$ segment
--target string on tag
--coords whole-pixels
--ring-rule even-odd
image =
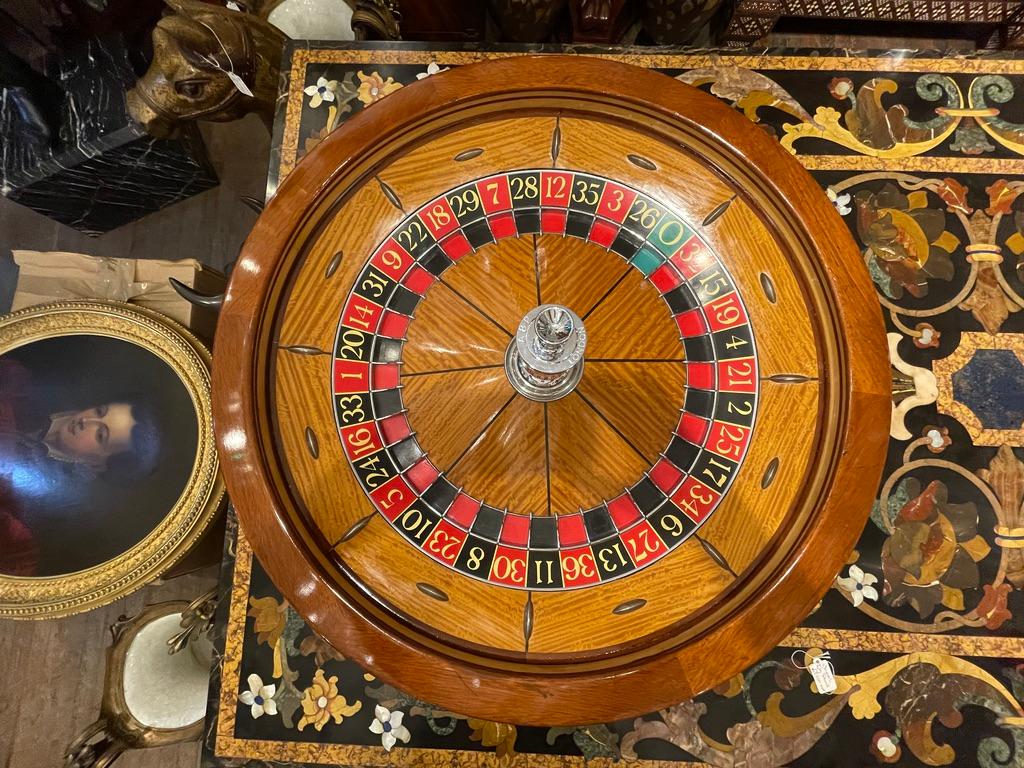
[[[791,655],[791,661],[796,668],[809,671],[811,675],[818,693],[827,694],[834,692],[837,687],[834,668],[830,661],[830,655],[827,651],[812,658],[810,664],[805,663],[808,657],[807,651],[796,649]],[[803,654],[804,664],[800,664],[796,659],[798,653]]]

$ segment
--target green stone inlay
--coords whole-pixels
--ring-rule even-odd
[[[649,275],[662,264],[664,260],[663,256],[645,246],[631,259],[631,263],[643,273],[645,277]]]

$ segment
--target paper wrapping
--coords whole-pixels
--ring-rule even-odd
[[[212,340],[217,315],[210,309],[194,306],[176,293],[167,280],[172,277],[202,293],[215,294],[224,291],[226,280],[223,275],[193,259],[173,260],[107,258],[67,252],[45,252],[14,250],[13,255],[19,274],[11,309],[13,311],[38,304],[61,300],[81,300],[98,299],[125,302],[156,311],[184,325],[206,341]]]

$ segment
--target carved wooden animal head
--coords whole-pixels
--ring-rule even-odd
[[[152,34],[154,55],[150,68],[127,94],[129,113],[153,136],[168,136],[181,122],[194,120],[231,121],[251,111],[259,112],[266,122],[271,122],[277,90],[277,74],[284,38],[279,31],[253,15],[191,0],[166,0],[172,12],[159,21]]]

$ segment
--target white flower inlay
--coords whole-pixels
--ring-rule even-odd
[[[315,85],[307,86],[303,91],[305,94],[310,96],[309,107],[316,108],[325,102],[333,102],[338,88],[338,81],[334,80],[328,80],[324,77],[320,77]]]
[[[369,730],[373,733],[381,736],[382,746],[389,752],[399,740],[406,744],[410,741],[411,735],[408,729],[402,724],[404,713],[397,710],[393,712],[378,704],[375,708],[375,719],[369,724]]]
[[[850,594],[853,605],[858,606],[865,600],[877,601],[879,597],[877,590],[873,585],[878,582],[877,577],[869,573],[865,573],[858,565],[850,565],[848,577],[838,578],[837,583],[841,589]]]
[[[253,673],[248,676],[247,681],[250,690],[240,693],[239,700],[244,704],[251,707],[250,711],[253,718],[259,718],[265,713],[271,715],[277,715],[277,705],[274,699],[276,688],[275,684],[265,685],[258,674]]]

